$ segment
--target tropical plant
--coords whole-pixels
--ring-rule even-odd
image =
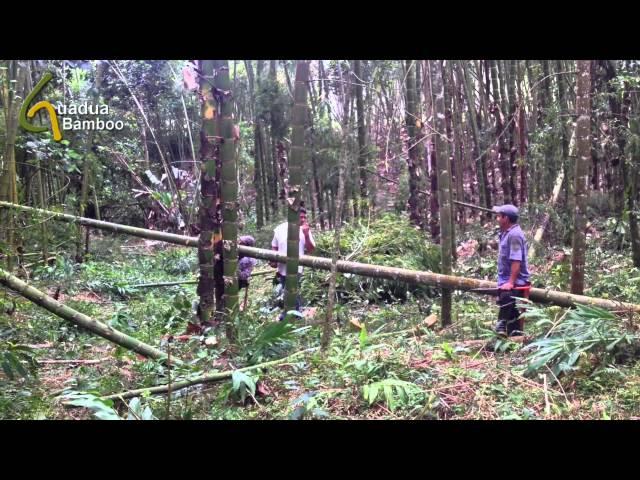
[[[629,345],[637,341],[638,337],[625,330],[619,318],[609,311],[594,307],[578,305],[574,309],[570,309],[555,322],[545,316],[541,309],[530,304],[525,304],[526,311],[523,315],[527,318],[537,319],[537,326],[552,326],[544,337],[526,346],[524,350],[530,352],[528,356],[526,374],[531,374],[547,367],[556,375],[578,370],[577,362],[588,353],[591,353],[599,365],[609,365],[617,350],[624,345]]]

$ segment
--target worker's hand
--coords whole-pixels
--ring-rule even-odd
[[[277,262],[269,262],[269,266],[273,268],[276,268],[277,266]]]
[[[303,225],[301,225],[302,230],[305,235],[309,233],[310,228],[308,223],[305,222]]]
[[[515,287],[514,286],[509,280],[508,282],[500,286],[499,289],[504,290],[511,290]]]

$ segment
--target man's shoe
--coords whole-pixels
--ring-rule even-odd
[[[498,335],[506,336],[507,333],[506,328],[506,324],[505,320],[499,320],[496,325],[495,329],[495,333]]]

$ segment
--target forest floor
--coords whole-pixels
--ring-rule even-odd
[[[353,419],[640,419],[640,365],[635,354],[619,360],[584,351],[573,368],[555,376],[547,365],[532,374],[523,374],[531,362],[531,343],[549,334],[549,322],[559,321],[566,309],[538,306],[526,326],[527,335],[520,343],[498,339],[492,331],[498,310],[491,298],[455,291],[453,325],[443,329],[439,321],[439,299],[409,294],[407,299],[372,302],[367,297],[349,296],[335,308],[338,319],[328,351],[312,350],[288,362],[265,369],[252,370],[228,380],[174,391],[170,404],[165,395],[140,397],[135,403],[115,401],[113,412],[123,418],[222,419],[293,419],[310,418]],[[59,257],[56,265],[40,269],[31,284],[52,295],[59,289],[59,301],[82,312],[185,360],[187,365],[171,372],[172,379],[206,372],[227,371],[287,356],[319,345],[324,314],[322,302],[311,302],[303,317],[286,324],[278,323],[271,272],[252,278],[247,308],[239,315],[237,345],[228,345],[221,331],[202,337],[194,336],[167,344],[168,335],[181,335],[191,317],[196,285],[136,289],[136,284],[194,279],[197,268],[195,250],[137,239],[96,236],[89,260],[78,266]],[[26,345],[36,365],[32,374],[11,379],[0,372],[0,418],[86,419],[111,405],[97,405],[97,396],[168,382],[167,370],[161,363],[142,358],[72,325],[21,298],[2,291],[3,306],[15,303],[17,309],[0,323],[0,338],[10,338],[13,344]],[[626,254],[591,244],[587,262],[598,267],[589,274],[587,294],[632,300],[640,289],[640,274]],[[460,243],[456,274],[475,278],[492,277],[495,267],[495,250],[480,255],[472,237]],[[569,268],[562,249],[547,252],[533,267],[549,288],[566,288]],[[306,271],[301,292],[313,299],[316,278]],[[68,405],[69,393],[86,395],[88,409]],[[262,261],[254,271],[272,270]]]

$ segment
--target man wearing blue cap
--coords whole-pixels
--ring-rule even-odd
[[[530,285],[530,277],[527,260],[528,248],[526,239],[522,230],[518,224],[518,208],[509,204],[492,208],[497,214],[497,218],[500,228],[498,262],[498,286],[500,293],[498,300],[499,310],[498,321],[496,327],[496,334],[514,336],[523,334],[519,319],[519,312],[516,306],[516,297],[524,297],[527,289]]]

